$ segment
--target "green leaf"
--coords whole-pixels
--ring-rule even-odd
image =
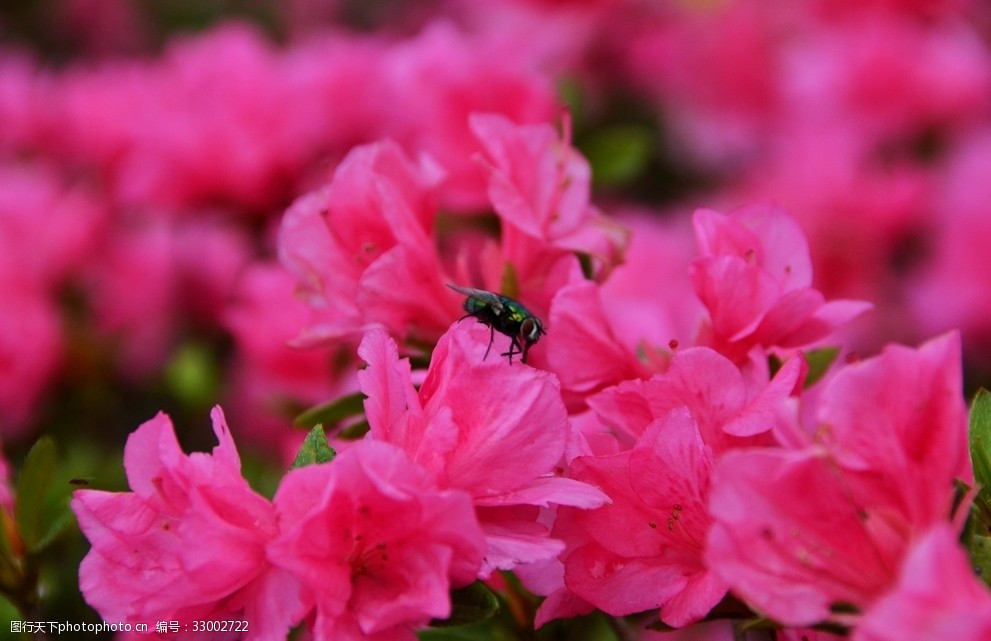
[[[971,405],[969,419],[969,444],[975,480],[981,487],[980,494],[986,497],[991,490],[991,393],[982,387],[976,394]]]
[[[646,169],[653,146],[652,132],[646,127],[634,125],[619,125],[595,129],[583,142],[581,147],[590,163],[594,182],[598,185],[621,185],[629,183],[639,177]]]
[[[807,389],[820,380],[825,374],[836,359],[839,354],[839,347],[825,347],[819,349],[811,350],[804,353],[809,369],[804,386]]]
[[[0,593],[0,630],[8,631],[12,631],[11,622],[24,622],[24,616],[13,603]],[[21,634],[11,633],[10,639],[29,639],[31,635],[25,632]]]
[[[311,430],[305,439],[292,464],[290,469],[294,469],[308,465],[319,464],[332,461],[337,454],[329,444],[323,429],[322,425],[316,425]]]
[[[28,551],[37,550],[49,526],[45,519],[45,501],[51,487],[56,465],[56,455],[54,443],[50,437],[45,436],[38,440],[28,453],[18,478],[17,485],[16,522],[23,541]]]
[[[68,494],[53,498],[48,503],[54,503],[46,513],[44,521],[44,528],[40,534],[36,546],[28,549],[34,552],[40,551],[46,548],[62,534],[73,521],[73,514],[70,507]]]
[[[838,356],[839,352],[839,347],[825,347],[802,353],[808,366],[808,373],[804,383],[804,388],[809,388],[821,379]],[[778,355],[771,353],[768,357],[769,372],[772,377],[777,374],[784,363]]]
[[[435,620],[430,623],[436,627],[445,627],[466,625],[486,620],[492,617],[499,609],[499,603],[495,594],[481,581],[477,581],[465,587],[450,592],[452,604],[451,616],[445,620]]]
[[[349,395],[343,396],[333,401],[310,408],[298,416],[294,422],[295,426],[309,429],[317,425],[333,424],[347,418],[361,414],[364,410],[364,395],[358,392]]]
[[[991,537],[986,534],[973,534],[969,537],[968,544],[968,551],[972,565],[981,580],[991,588]]]

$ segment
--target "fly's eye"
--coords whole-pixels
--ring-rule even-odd
[[[541,332],[540,324],[535,319],[527,318],[521,323],[520,330],[522,335],[530,342],[536,342]]]

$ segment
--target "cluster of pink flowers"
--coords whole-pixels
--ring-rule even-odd
[[[123,456],[129,492],[76,489],[71,506],[91,547],[78,573],[82,597],[104,620],[146,624],[179,621],[193,639],[192,621],[247,621],[230,639],[281,641],[300,628],[315,641],[414,639],[422,628],[458,615],[460,588],[501,594],[518,627],[556,626],[598,611],[627,639],[738,641],[750,617],[786,641],[978,641],[991,637],[991,594],[967,554],[977,517],[990,503],[968,451],[965,395],[991,368],[990,194],[991,120],[991,14],[981,0],[739,0],[661,3],[650,0],[452,0],[404,9],[391,22],[382,3],[293,0],[272,12],[287,27],[283,45],[236,21],[167,40],[156,56],[137,57],[153,36],[124,1],[65,0],[54,14],[80,22],[75,45],[96,56],[55,67],[0,41],[0,438],[17,448],[36,432],[97,406],[84,429],[120,407],[174,406],[186,415],[213,406],[214,451],[184,454],[171,420],[162,412],[129,435]],[[503,294],[539,320],[541,333],[515,337],[448,285]],[[331,415],[324,426],[335,455],[282,473],[305,437],[291,422]],[[0,456],[0,544],[24,526]],[[266,454],[282,478],[270,498],[251,488],[251,466]],[[207,401],[175,392],[202,381]],[[106,444],[130,417],[93,439]]]
[[[697,296],[675,314],[694,318],[694,332],[683,340],[650,341],[658,318],[622,319],[621,296],[599,283],[623,278],[624,233],[590,204],[588,164],[553,127],[514,124],[501,115],[474,114],[469,120],[480,147],[499,234],[434,233],[443,181],[388,140],[356,148],[341,162],[329,184],[297,200],[283,220],[278,247],[312,312],[298,340],[308,344],[355,344],[363,368],[356,374],[370,431],[358,441],[337,440],[337,459],[289,471],[270,503],[250,490],[239,474],[237,454],[219,409],[212,415],[220,444],[211,455],[182,456],[167,418],[159,415],[130,437],[124,458],[132,493],[78,490],[73,507],[92,548],[80,571],[83,594],[105,619],[133,621],[246,618],[253,626],[243,639],[279,639],[304,620],[315,639],[412,639],[416,629],[451,615],[450,590],[510,569],[542,601],[534,625],[599,610],[616,617],[653,611],[653,620],[672,627],[693,626],[735,599],[796,635],[815,625],[851,630],[855,639],[936,639],[942,629],[975,641],[991,633],[991,594],[966,568],[965,553],[953,539],[966,510],[955,507],[955,481],[972,482],[957,333],[941,336],[916,349],[892,345],[875,358],[850,358],[816,381],[805,355],[870,306],[860,301],[827,300],[814,288],[808,245],[794,219],[773,204],[757,204],[726,214],[702,209],[693,216],[699,255],[679,274]],[[443,285],[453,281],[497,288],[501,277],[528,308],[549,322],[527,365],[489,354],[489,328],[459,315],[459,296]],[[417,356],[430,348],[427,371],[416,370],[400,351]],[[912,622],[890,623],[901,607],[912,607]],[[639,293],[666,283],[642,281]]]
[[[107,58],[50,70],[22,52],[0,47],[0,179],[19,182],[0,202],[4,240],[45,235],[68,239],[44,250],[55,266],[41,282],[4,269],[0,291],[19,303],[0,310],[0,320],[19,340],[0,339],[0,380],[23,381],[0,388],[0,432],[12,438],[24,434],[62,372],[90,367],[79,359],[113,363],[111,377],[144,380],[156,374],[188,336],[224,331],[236,342],[225,399],[248,433],[273,441],[279,407],[315,402],[355,383],[287,375],[279,364],[296,359],[280,343],[258,350],[277,322],[243,318],[243,305],[276,289],[242,273],[269,269],[273,221],[296,196],[322,183],[354,146],[389,138],[416,168],[417,180],[446,215],[503,208],[519,196],[491,183],[489,169],[497,166],[537,207],[510,226],[522,236],[502,240],[501,253],[468,277],[454,265],[443,266],[449,277],[494,288],[503,281],[498,259],[508,260],[527,277],[544,273],[554,282],[552,256],[529,256],[524,237],[555,237],[555,248],[587,252],[611,266],[617,238],[594,241],[574,234],[581,203],[564,204],[561,221],[547,223],[547,202],[513,177],[499,123],[469,118],[472,113],[498,113],[517,124],[545,125],[560,116],[555,84],[565,77],[576,86],[582,126],[587,130],[611,115],[615,95],[635,97],[640,110],[632,118],[655,120],[665,135],[661,159],[713,187],[689,200],[721,209],[769,198],[787,208],[808,234],[820,290],[830,298],[865,298],[877,305],[872,322],[849,326],[846,338],[859,351],[874,352],[888,339],[913,342],[958,327],[963,334],[966,358],[983,368],[982,348],[990,342],[986,255],[976,235],[984,232],[991,49],[979,29],[982,7],[974,0],[936,2],[794,3],[735,0],[711,6],[665,5],[639,0],[574,2],[499,0],[483,4],[458,2],[407,13],[393,31],[362,35],[340,25],[344,7],[297,1],[278,13],[296,38],[279,48],[246,24],[227,23],[199,36],[175,38],[157,59]],[[131,51],[147,36],[135,11],[121,3],[72,0],[57,12],[80,23],[75,42],[90,52]],[[422,298],[419,322],[451,305],[449,292]],[[71,344],[79,339],[108,346],[109,355],[84,356]],[[684,324],[678,309],[665,309],[665,321]],[[3,253],[22,265],[24,245]],[[444,324],[437,321],[425,337],[433,341]],[[624,211],[630,204],[612,202],[609,210]]]

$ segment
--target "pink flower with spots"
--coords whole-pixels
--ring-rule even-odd
[[[587,512],[564,510],[559,518],[574,520],[563,528],[580,528],[584,537],[582,544],[563,555],[565,569],[564,581],[569,591],[606,612],[617,616],[659,608],[662,621],[675,627],[701,620],[726,593],[727,584],[707,570],[702,558],[710,519],[705,505],[714,453],[702,440],[697,424],[685,407],[651,423],[631,450],[609,457],[582,457],[573,462],[574,478],[597,485],[610,497],[612,504]]]
[[[711,210],[702,209],[695,212],[694,221],[700,256],[692,264],[692,279],[697,294],[709,311],[710,321],[703,329],[699,343],[710,345],[737,362],[742,362],[753,347],[791,349],[808,346],[828,336],[832,331],[869,308],[866,302],[839,300],[826,303],[823,294],[811,287],[812,271],[806,239],[800,228],[787,213],[771,205],[754,205],[739,209],[727,216]]]
[[[560,475],[562,458],[571,430],[556,379],[551,374],[492,355],[485,359],[489,330],[471,320],[453,326],[436,344],[428,371],[418,392],[412,385],[409,361],[399,359],[395,343],[379,330],[368,333],[362,343],[358,353],[369,365],[359,376],[372,438],[395,444],[429,472],[444,487],[458,488],[472,496],[488,545],[482,572],[486,575],[496,568],[509,569],[518,564],[555,556],[562,548],[560,542],[549,538],[547,528],[540,519],[540,509],[553,505],[600,506],[606,497],[592,487]]]
[[[397,335],[434,340],[458,314],[457,299],[446,287],[433,237],[435,212],[434,177],[424,166],[415,164],[392,142],[382,142],[354,148],[338,167],[329,186],[300,198],[286,213],[280,230],[280,260],[297,279],[303,295],[314,311],[315,320],[300,339],[307,343],[353,336],[374,325],[384,326]]]
[[[785,624],[803,626],[834,619],[833,606],[846,603],[867,609],[892,587],[903,559],[922,532],[948,520],[954,503],[954,479],[972,479],[966,447],[966,416],[961,387],[959,337],[947,334],[914,350],[898,346],[888,347],[881,356],[845,367],[823,389],[818,412],[820,443],[798,450],[762,449],[728,453],[714,471],[709,507],[715,521],[709,536],[707,559],[709,566],[757,610]]]
[[[585,398],[603,389],[630,379],[644,378],[666,369],[672,356],[671,344],[689,344],[705,311],[694,294],[686,276],[692,256],[690,225],[680,223],[673,225],[646,214],[628,212],[619,219],[632,231],[624,262],[613,270],[605,282],[597,284],[581,278],[558,289],[551,302],[547,325],[554,328],[543,341],[547,367],[558,376],[569,398],[569,407],[582,404]]]
[[[382,640],[416,640],[415,629],[426,626],[432,618],[447,618],[452,610],[448,590],[468,584],[476,577],[485,547],[483,535],[476,520],[470,497],[463,491],[439,488],[430,473],[410,461],[402,451],[386,443],[362,440],[327,464],[308,466],[288,473],[274,499],[284,533],[269,547],[269,559],[296,575],[306,588],[307,597],[316,607],[316,617],[312,629],[315,641]]]
[[[124,464],[132,492],[116,493],[92,490],[77,490],[71,503],[81,528],[93,547],[80,565],[80,588],[87,602],[106,620],[155,625],[156,621],[169,620],[241,619],[251,622],[245,640],[272,640],[285,638],[290,626],[300,621],[305,612],[298,581],[266,560],[266,548],[279,532],[275,507],[249,487],[240,472],[240,461],[220,408],[215,408],[211,415],[219,444],[211,454],[197,453],[185,455],[180,449],[170,421],[163,413],[144,424],[129,437],[124,454]]]
[[[727,592],[727,583],[709,570],[705,560],[707,532],[713,521],[707,505],[711,470],[717,457],[729,449],[769,443],[776,427],[795,412],[789,400],[801,370],[798,359],[792,359],[764,387],[751,389],[732,362],[708,348],[691,348],[676,354],[668,371],[646,380],[629,381],[590,397],[589,404],[602,420],[599,429],[611,428],[622,451],[616,454],[579,457],[572,462],[573,478],[596,485],[610,497],[610,504],[585,512],[562,507],[553,534],[564,539],[569,548],[561,556],[564,575],[538,613],[538,622],[582,612],[593,606],[615,616],[659,608],[662,621],[680,627],[701,620]]]

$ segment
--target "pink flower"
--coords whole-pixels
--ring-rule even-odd
[[[807,244],[801,230],[787,213],[771,205],[753,205],[735,211],[728,216],[704,209],[695,212],[694,220],[700,255],[692,264],[692,278],[696,292],[709,311],[711,319],[699,341],[708,344],[739,363],[753,347],[789,349],[807,346],[826,337],[835,329],[869,308],[867,303],[843,300],[826,303],[821,293],[811,287],[812,273]]]
[[[40,145],[46,132],[51,105],[49,99],[49,78],[33,59],[21,52],[3,48],[0,52],[0,120],[6,124],[0,131],[0,149],[5,157],[21,151],[33,149]]]
[[[810,625],[834,618],[831,607],[838,602],[867,608],[893,585],[899,565],[918,534],[948,519],[953,505],[954,478],[972,478],[966,450],[966,417],[961,390],[958,337],[949,334],[913,350],[897,346],[886,349],[882,356],[845,367],[823,389],[819,414],[821,444],[794,451],[768,449],[731,452],[722,459],[715,470],[709,507],[716,522],[710,532],[707,558],[710,567],[760,612],[788,625]]]
[[[448,592],[475,579],[484,549],[484,540],[467,493],[438,488],[429,473],[409,461],[402,451],[386,443],[363,440],[343,452],[330,463],[295,469],[285,477],[274,499],[284,533],[269,547],[269,559],[299,577],[316,607],[316,619],[313,629],[315,641],[363,639],[415,639],[414,629],[428,624],[431,618],[447,618],[452,610]]]
[[[219,444],[211,453],[182,454],[169,419],[162,413],[144,424],[128,438],[123,460],[132,492],[123,493],[77,490],[71,504],[82,530],[93,546],[80,566],[80,587],[87,602],[106,620],[154,624],[160,620],[243,619],[252,622],[244,639],[273,640],[284,638],[290,626],[299,621],[304,613],[298,582],[286,571],[276,568],[266,560],[266,547],[279,532],[274,506],[250,489],[240,473],[240,461],[220,408],[215,408],[211,415]]]
[[[559,542],[547,538],[547,528],[538,521],[539,507],[560,504],[588,507],[602,504],[604,496],[592,487],[558,475],[570,428],[557,381],[549,374],[518,363],[511,365],[502,357],[484,356],[489,338],[488,328],[467,320],[444,333],[433,352],[430,368],[418,392],[412,387],[409,362],[398,358],[396,344],[379,330],[368,333],[363,341],[358,354],[370,365],[358,375],[361,389],[367,395],[366,414],[371,428],[370,437],[397,445],[415,462],[425,467],[441,486],[464,490],[473,498],[488,544],[483,571],[484,575],[496,568],[509,569],[520,563],[552,557],[562,549]]]
[[[832,603],[864,604],[889,586],[905,543],[882,514],[856,504],[850,495],[845,477],[822,451],[748,450],[725,454],[715,471],[709,506],[715,522],[708,536],[707,565],[758,611],[786,625],[804,626],[830,620]]]
[[[619,441],[628,447],[638,439],[651,422],[680,407],[689,407],[705,442],[718,453],[744,445],[769,444],[773,441],[769,435],[786,428],[794,413],[787,400],[797,384],[801,371],[800,358],[790,359],[771,381],[762,384],[746,378],[736,366],[725,357],[709,348],[699,347],[677,351],[667,371],[646,380],[627,381],[589,398],[588,402],[604,426],[610,429]]]
[[[368,105],[360,82],[348,84],[349,101],[340,101],[338,93],[328,115],[328,94],[341,77],[353,79],[354,58],[364,61],[365,51],[347,46],[297,48],[291,56],[279,52],[262,34],[242,24],[229,23],[194,38],[179,39],[172,43],[161,62],[143,70],[146,80],[139,96],[142,108],[129,116],[128,149],[116,175],[119,194],[127,202],[179,205],[212,202],[231,203],[248,212],[267,213],[270,208],[283,206],[307,165],[333,144],[368,127],[352,110],[350,105]],[[321,72],[315,73],[316,60],[323,64]],[[343,133],[351,124],[358,131]]]
[[[563,509],[559,519],[573,519],[574,525],[564,523],[565,528],[578,527],[584,529],[585,542],[564,554],[565,584],[571,592],[606,612],[616,616],[660,608],[663,622],[678,627],[702,619],[725,594],[727,585],[707,570],[702,558],[710,519],[706,506],[713,450],[703,442],[697,424],[687,409],[681,408],[650,424],[632,450],[608,457],[581,457],[572,464],[575,479],[595,484],[611,498],[611,504],[586,512]]]
[[[51,167],[43,165],[0,164],[0,274],[3,281],[27,281],[44,288],[60,286],[91,257],[105,217],[105,208],[87,190],[67,185]]]
[[[621,265],[617,266],[600,286],[600,297],[617,337],[632,351],[668,348],[672,340],[690,346],[704,311],[687,277],[691,262],[695,255],[690,221],[682,217],[665,216],[663,212],[631,210],[615,211],[616,219],[630,230],[630,242]]]
[[[613,455],[582,456],[572,461],[574,479],[596,485],[609,496],[611,504],[584,512],[562,508],[553,535],[562,537],[569,547],[561,557],[564,566],[563,583],[556,587],[538,614],[539,621],[572,614],[575,606],[562,596],[568,593],[611,614],[622,615],[660,607],[662,621],[677,627],[701,620],[725,594],[728,585],[705,565],[705,540],[712,520],[707,505],[712,463],[725,449],[769,442],[769,433],[792,412],[788,401],[801,369],[794,358],[764,388],[749,390],[739,370],[724,357],[705,347],[677,352],[668,371],[646,380],[629,381],[591,397],[588,402],[606,427],[612,428],[620,445],[632,448]]]
[[[896,587],[867,611],[854,630],[852,641],[979,641],[991,638],[991,594],[975,575],[967,555],[959,546],[955,532],[947,525],[940,525],[919,539],[906,556]]]
[[[687,151],[689,159],[707,166],[732,166],[760,151],[762,142],[778,123],[775,118],[780,97],[780,46],[782,23],[794,28],[797,7],[767,5],[749,2],[734,2],[704,9],[694,5],[673,5],[637,13],[633,19],[628,15],[613,31],[614,45],[621,54],[632,85],[644,89],[659,105],[679,151]]]
[[[824,115],[847,123],[869,142],[876,144],[898,136],[911,136],[927,127],[955,127],[979,120],[989,105],[988,94],[991,78],[987,68],[987,51],[974,27],[961,20],[936,20],[931,22],[889,12],[867,10],[852,18],[834,22],[814,21],[789,52],[790,63],[782,80],[788,87],[792,102],[787,107],[801,118],[816,121]]]
[[[280,260],[297,278],[306,301],[316,310],[317,322],[306,330],[301,340],[308,343],[354,335],[373,325],[382,325],[398,335],[433,339],[457,316],[456,297],[446,288],[432,234],[435,213],[432,176],[428,170],[411,162],[393,142],[383,142],[356,148],[340,163],[329,186],[298,199],[283,218],[280,234]]]
[[[493,207],[504,223],[502,243],[505,257],[512,262],[524,280],[529,279],[538,267],[542,252],[583,252],[595,259],[597,276],[602,279],[611,268],[620,262],[629,236],[623,227],[602,215],[589,201],[591,171],[588,163],[570,144],[570,125],[566,119],[564,136],[560,136],[550,125],[517,125],[501,115],[475,113],[470,120],[472,131],[484,148],[484,160],[489,169],[488,194]],[[536,240],[543,251],[536,254],[530,247]]]
[[[548,369],[555,372],[566,390],[583,396],[626,380],[646,377],[651,370],[638,359],[634,350],[624,343],[613,328],[607,310],[602,301],[599,287],[593,282],[582,280],[558,289],[552,302],[548,324],[555,329],[542,342],[547,355]]]
[[[672,341],[689,344],[704,311],[685,277],[691,260],[690,231],[687,225],[672,226],[646,213],[628,214],[620,220],[633,230],[625,262],[617,267],[600,286],[582,277],[559,288],[551,303],[547,326],[554,328],[543,341],[547,367],[557,374],[566,392],[577,399],[569,399],[569,407],[583,404],[585,397],[609,386],[665,370],[670,362]]]

